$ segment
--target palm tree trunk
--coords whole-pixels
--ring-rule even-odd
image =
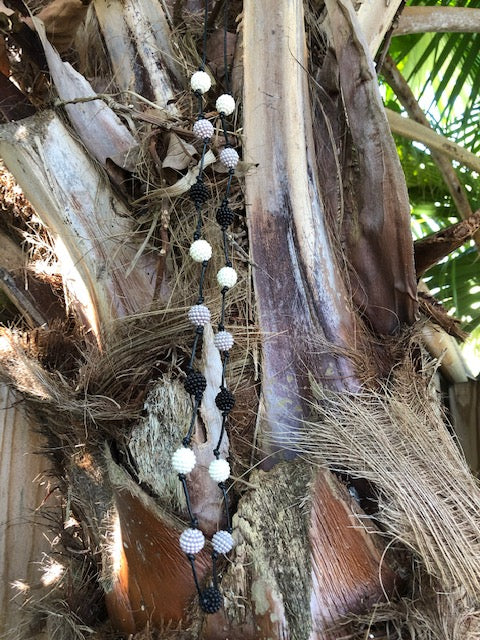
[[[191,637],[220,638],[328,639],[330,627],[346,613],[361,612],[393,588],[394,573],[382,564],[382,546],[377,538],[356,525],[362,512],[336,475],[315,469],[295,457],[296,432],[301,421],[308,418],[312,379],[336,391],[355,391],[361,383],[359,373],[344,352],[367,347],[367,323],[378,334],[395,333],[400,323],[413,323],[416,309],[416,288],[405,185],[376,88],[368,41],[359,40],[359,25],[347,3],[326,1],[336,66],[323,90],[336,93],[341,114],[338,125],[345,126],[346,118],[339,98],[341,89],[350,126],[346,136],[362,151],[359,170],[333,189],[355,221],[346,229],[335,218],[337,211],[327,187],[332,177],[318,169],[338,165],[337,150],[317,136],[326,126],[312,111],[303,3],[299,0],[244,0],[242,25],[243,53],[245,159],[259,166],[246,177],[246,198],[256,306],[261,337],[262,391],[258,413],[258,442],[250,431],[249,443],[266,459],[261,470],[248,474],[249,490],[240,498],[235,518],[237,548],[222,583],[227,602],[223,613],[195,621]],[[53,236],[70,302],[87,328],[95,335],[100,352],[114,339],[113,321],[148,311],[154,298],[159,260],[138,255],[136,246],[126,241],[135,223],[116,190],[52,111],[1,127],[0,153]],[[103,501],[101,518],[91,518],[94,539],[101,539],[108,511],[116,513],[112,534],[117,555],[106,586],[108,611],[114,627],[131,634],[151,623],[161,629],[164,622],[184,623],[194,590],[188,565],[178,551],[178,520],[169,512],[164,495],[149,496],[119,458],[114,460],[105,438],[92,457],[98,477],[87,484],[97,503]],[[134,3],[97,3],[97,15],[122,89],[165,103],[175,95],[180,75],[166,44],[167,22],[160,3],[142,0],[143,14],[137,16]],[[107,158],[119,156],[107,147],[119,138],[105,136],[107,148],[96,154],[97,142],[85,122],[106,112],[90,91],[88,96],[97,112],[82,112],[76,103],[88,89],[70,76],[45,44],[49,66],[63,102],[71,101],[69,115],[90,154],[108,168]],[[364,312],[362,317],[354,312],[339,246],[348,243],[357,284],[365,299],[355,301]],[[394,363],[385,359],[379,364],[372,354],[372,369],[377,379]],[[371,38],[379,42],[388,27],[388,19],[374,29],[369,19]],[[164,63],[152,65],[152,50],[163,42]],[[142,42],[143,17],[161,15],[157,25],[148,20],[148,34]],[[208,572],[208,559],[201,555],[198,564],[200,579]],[[352,187],[355,180],[363,201],[357,207]],[[81,433],[83,414],[71,412]],[[119,136],[128,139],[124,126],[114,122]],[[389,3],[389,14],[393,16],[399,3]],[[215,428],[205,417],[207,435]],[[81,86],[80,95],[69,90]]]

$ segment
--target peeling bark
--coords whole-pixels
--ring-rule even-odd
[[[276,439],[294,442],[300,419],[307,414],[311,374],[322,384],[337,389],[356,389],[357,380],[349,362],[328,352],[324,341],[329,341],[340,347],[354,346],[355,322],[344,283],[333,251],[316,176],[316,164],[308,86],[302,3],[273,0],[260,3],[247,0],[244,5],[243,23],[244,71],[244,122],[246,159],[260,166],[246,177],[246,196],[251,253],[255,267],[253,273],[259,323],[262,333],[262,399],[259,416],[262,451],[275,452]],[[378,556],[374,557],[363,533],[355,531],[354,542],[346,542],[349,506],[343,512],[344,519],[337,522],[336,496],[340,490],[334,477],[319,475],[312,482],[313,513],[319,514],[320,504],[324,501],[326,512],[336,513],[333,519],[317,518],[303,530],[299,524],[294,554],[297,567],[304,562],[309,566],[307,582],[299,581],[288,572],[295,571],[289,549],[279,547],[285,540],[260,539],[258,530],[269,526],[268,504],[278,505],[282,498],[284,481],[293,484],[305,481],[299,462],[292,462],[263,476],[259,488],[250,497],[255,507],[245,497],[240,502],[237,522],[246,545],[238,551],[241,557],[252,558],[250,593],[256,603],[254,614],[262,638],[328,638],[327,628],[342,612],[359,607],[367,594],[374,600],[381,597]],[[305,555],[305,542],[316,536],[315,556]],[[244,594],[246,587],[236,582],[231,593]],[[333,590],[328,575],[343,576]],[[285,580],[275,574],[277,564],[285,568]],[[304,602],[304,608],[294,608],[291,599],[299,598]],[[353,589],[352,585],[364,585],[366,573],[368,577],[366,591]],[[257,65],[260,56],[269,58],[269,65]],[[253,511],[263,513],[261,521],[254,523]],[[250,509],[252,513],[245,524],[241,516]],[[260,488],[271,491],[276,495],[262,496]],[[306,615],[305,602],[309,602],[312,610]],[[246,624],[249,618],[235,621]]]
[[[410,230],[410,209],[404,176],[393,140],[390,133],[379,91],[373,62],[369,55],[367,45],[361,33],[352,7],[348,2],[327,0],[326,4],[332,27],[332,39],[338,63],[340,85],[358,165],[358,176],[354,189],[356,200],[351,214],[345,218],[347,233],[347,255],[352,266],[351,285],[355,302],[378,334],[389,334],[396,332],[402,324],[413,324],[417,309],[412,237]]]
[[[46,473],[51,467],[46,458],[35,453],[42,445],[41,439],[34,431],[35,425],[20,402],[20,397],[0,381],[0,462],[2,489],[0,497],[1,516],[0,535],[0,571],[2,578],[0,585],[0,632],[3,638],[13,629],[22,623],[23,612],[20,607],[27,597],[35,599],[39,597],[39,586],[41,575],[41,567],[39,561],[44,553],[48,553],[50,549],[46,526],[37,510],[47,497],[48,487],[46,482],[41,484],[37,481],[41,473]],[[51,504],[56,504],[53,498]]]
[[[132,91],[148,99],[156,102],[170,114],[175,114],[175,106],[171,103],[175,97],[175,86],[180,83],[183,75],[171,45],[170,31],[159,0],[96,0],[95,10],[110,57],[114,73],[114,80],[122,91]]]
[[[260,415],[263,448],[277,437],[288,432],[292,438],[304,411],[302,403],[309,395],[308,371],[313,372],[322,381],[337,388],[356,386],[351,365],[346,361],[315,349],[314,343],[327,340],[339,345],[347,346],[355,332],[353,316],[348,305],[348,296],[331,249],[316,177],[307,76],[302,66],[306,63],[302,6],[300,2],[271,2],[253,3],[246,1],[244,12],[244,108],[245,154],[247,161],[260,165],[246,177],[246,196],[251,255],[256,266],[253,273],[259,325],[263,335],[262,405]],[[271,59],[271,64],[259,68],[258,60],[261,55]]]
[[[135,255],[135,249],[128,240],[131,227],[125,206],[113,195],[106,180],[98,171],[79,143],[74,140],[61,122],[50,111],[15,124],[5,125],[0,132],[0,153],[10,171],[14,174],[24,192],[55,239],[55,251],[62,268],[62,273],[69,298],[87,326],[100,342],[103,329],[114,319],[147,308],[153,297],[155,269],[149,258],[140,258],[137,269],[128,277],[124,275]]]
[[[242,498],[234,520],[237,545],[231,566],[223,578],[223,587],[227,597],[226,618],[235,637],[235,629],[242,628],[246,640],[282,639],[313,640],[334,639],[328,630],[339,617],[347,611],[359,612],[383,596],[376,583],[380,571],[385,589],[392,589],[392,573],[381,562],[381,554],[358,522],[353,504],[345,489],[339,486],[330,474],[319,472],[305,463],[280,463],[267,473],[261,471],[252,473],[250,480],[255,488]],[[218,639],[215,629],[220,625],[218,618],[209,622],[205,637],[209,640]],[[353,573],[344,568],[355,566]],[[345,543],[338,546],[338,537]],[[304,543],[310,538],[310,546]],[[240,608],[238,600],[245,604]]]
[[[129,478],[123,470],[109,460],[109,474],[113,489],[114,502],[117,510],[120,524],[115,545],[112,549],[115,556],[116,565],[112,591],[107,596],[107,602],[113,622],[119,630],[129,633],[141,630],[148,622],[160,630],[170,621],[178,622],[185,619],[185,612],[189,608],[195,592],[189,564],[179,546],[178,538],[184,526],[167,515]],[[203,580],[210,568],[209,552],[205,550],[196,555],[196,566],[199,578]]]

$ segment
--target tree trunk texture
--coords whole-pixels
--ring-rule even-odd
[[[451,419],[469,467],[478,478],[480,472],[479,441],[480,410],[479,393],[479,384],[477,380],[470,380],[454,384],[450,387],[449,392]]]
[[[447,7],[439,6],[429,7],[413,6],[404,8],[392,35],[400,35],[417,33],[436,32],[480,32],[480,11],[474,8],[458,7]]]
[[[38,510],[47,498],[56,518],[61,516],[54,496],[49,496],[50,484],[47,474],[51,463],[39,453],[43,445],[43,440],[35,431],[38,427],[26,413],[20,397],[0,381],[0,465],[1,473],[0,510],[1,514],[0,535],[0,573],[1,577],[0,592],[0,632],[2,636],[23,623],[23,612],[20,607],[27,598],[34,598],[42,577],[42,568],[46,569],[45,558],[51,550],[49,524]]]
[[[320,144],[318,131],[327,131],[326,121],[311,109],[303,4],[300,0],[245,0],[242,24],[243,46],[245,159],[259,165],[246,178],[246,198],[258,322],[262,336],[262,396],[258,416],[258,445],[264,469],[252,472],[234,518],[237,545],[230,565],[224,571],[225,611],[193,622],[192,638],[324,640],[332,637],[328,629],[345,614],[363,611],[393,589],[394,575],[383,563],[380,542],[359,525],[360,510],[335,475],[317,471],[295,458],[295,433],[301,419],[308,418],[311,378],[332,389],[354,391],[360,384],[359,373],[340,351],[359,347],[365,322],[378,334],[393,334],[402,323],[412,323],[416,314],[416,288],[405,185],[379,97],[369,47],[377,48],[399,4],[391,3],[382,24],[360,17],[371,25],[368,42],[363,39],[357,18],[348,3],[327,0],[332,77],[323,90],[331,97],[323,107],[336,133],[346,124],[345,107],[360,169],[344,183],[329,180],[329,170],[341,166],[327,134]],[[103,348],[112,329],[112,321],[149,309],[157,287],[158,259],[138,255],[138,246],[126,241],[136,223],[99,164],[108,169],[110,159],[123,167],[121,156],[136,151],[132,135],[78,74],[63,63],[44,39],[50,72],[82,145],[52,111],[1,127],[0,153],[53,237],[70,303]],[[87,484],[105,513],[111,508],[116,520],[113,531],[116,553],[107,588],[107,606],[114,625],[124,633],[135,633],[148,623],[161,629],[167,621],[180,625],[195,594],[189,567],[177,548],[181,524],[139,486],[106,451],[103,461],[104,476]],[[156,102],[171,116],[177,113],[171,102],[181,81],[160,1],[123,2],[96,0],[95,7],[119,88]],[[348,242],[361,316],[355,313],[338,244]],[[219,430],[214,418],[204,413],[208,444],[195,443],[199,456]],[[207,574],[207,559],[202,555],[198,563],[200,578]],[[221,369],[216,362],[211,373],[211,388]],[[372,359],[372,368],[378,376],[383,369]],[[345,204],[339,222],[337,198]],[[335,123],[332,113],[339,108],[342,114]],[[209,517],[212,524],[219,515],[212,509]],[[359,201],[352,198],[353,184]]]

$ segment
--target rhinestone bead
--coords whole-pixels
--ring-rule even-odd
[[[191,323],[195,326],[203,326],[207,325],[210,321],[211,317],[210,310],[204,305],[194,305],[189,309],[188,314],[188,318]]]
[[[211,85],[211,80],[209,75],[204,71],[196,71],[192,76],[190,82],[192,91],[202,94],[206,93],[210,89]]]
[[[172,456],[171,462],[173,467],[176,472],[182,474],[186,474],[192,471],[195,466],[196,462],[195,454],[191,448],[181,447],[174,452]]]
[[[196,262],[202,262],[207,261],[211,258],[212,254],[212,247],[206,240],[200,239],[194,241],[191,246],[189,252],[191,258]]]
[[[189,373],[184,383],[185,390],[191,395],[193,395],[195,399],[200,400],[205,390],[207,385],[206,379],[200,372],[194,371]]]
[[[213,587],[209,587],[204,590],[200,597],[200,606],[202,610],[206,613],[211,614],[215,613],[222,607],[223,603],[223,597],[221,593],[217,588]]]
[[[232,550],[234,546],[234,542],[233,537],[229,532],[224,530],[220,530],[215,533],[212,538],[212,543],[214,551],[220,554],[227,554]]]
[[[210,121],[206,119],[200,119],[195,122],[193,128],[193,132],[198,139],[203,140],[208,140],[212,138],[214,132],[214,128]]]
[[[235,110],[235,101],[232,95],[228,94],[222,94],[217,98],[216,103],[216,108],[218,112],[226,116],[231,115]]]
[[[209,468],[209,474],[212,479],[213,480],[218,483],[223,482],[229,478],[230,474],[230,466],[228,462],[224,459],[215,459],[210,463]]]
[[[232,334],[227,331],[219,331],[214,337],[214,344],[219,351],[229,351],[232,347],[234,343],[234,339]]]
[[[237,274],[235,270],[231,267],[226,266],[220,269],[217,274],[217,281],[221,288],[230,288],[234,286],[237,281]]]
[[[197,529],[190,528],[183,531],[179,538],[180,546],[182,550],[185,554],[195,554],[201,551],[205,544],[205,538],[202,532]]]
[[[222,388],[215,398],[215,402],[218,409],[223,412],[230,412],[233,408],[235,404],[235,398],[233,394],[226,388]]]
[[[233,222],[234,218],[234,213],[228,206],[228,202],[222,202],[216,213],[216,221],[222,228],[226,229]]]
[[[233,148],[229,147],[225,147],[220,153],[219,158],[222,163],[226,168],[230,169],[234,169],[237,165],[239,161],[239,156],[237,152]]]

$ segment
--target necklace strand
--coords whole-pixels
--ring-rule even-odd
[[[191,443],[203,396],[207,384],[205,376],[194,368],[197,351],[202,341],[205,326],[210,323],[211,315],[208,307],[204,305],[203,287],[209,261],[212,255],[212,246],[201,237],[203,226],[203,206],[211,195],[203,179],[205,155],[214,133],[214,128],[211,122],[204,117],[204,95],[211,87],[210,76],[205,72],[206,59],[208,0],[205,0],[204,15],[202,63],[191,79],[191,88],[198,101],[197,119],[193,127],[194,134],[203,144],[197,179],[190,189],[189,196],[195,206],[197,222],[189,252],[191,259],[201,264],[197,300],[188,313],[188,317],[196,330],[184,385],[186,390],[192,397],[192,414],[188,430],[180,448],[175,451],[172,457],[172,466],[177,473],[183,489],[186,505],[190,520],[190,527],[184,530],[180,537],[180,546],[189,561],[201,608],[205,613],[214,613],[220,609],[223,603],[223,597],[219,589],[217,562],[219,555],[229,553],[234,545],[226,482],[230,476],[230,466],[227,460],[220,457],[220,448],[226,432],[228,417],[235,404],[235,397],[226,386],[226,372],[229,360],[229,353],[234,343],[233,335],[225,329],[226,296],[229,289],[237,282],[237,273],[233,268],[229,253],[227,230],[234,220],[234,214],[228,205],[232,180],[239,157],[229,140],[226,118],[235,111],[235,101],[230,91],[229,73],[227,55],[227,34],[228,0],[224,3],[224,73],[226,92],[217,98],[216,106],[220,119],[224,142],[219,158],[228,171],[228,179],[225,194],[216,213],[216,220],[221,230],[225,265],[217,272],[217,281],[221,289],[221,313],[214,342],[221,354],[222,366],[221,385],[214,402],[223,416],[219,438],[213,451],[214,459],[209,466],[209,475],[218,485],[222,493],[225,513],[226,528],[215,533],[212,538],[212,584],[202,591],[195,568],[195,555],[201,551],[205,544],[205,537],[199,528],[198,517],[193,513],[187,481],[187,476],[196,465],[196,458]]]

